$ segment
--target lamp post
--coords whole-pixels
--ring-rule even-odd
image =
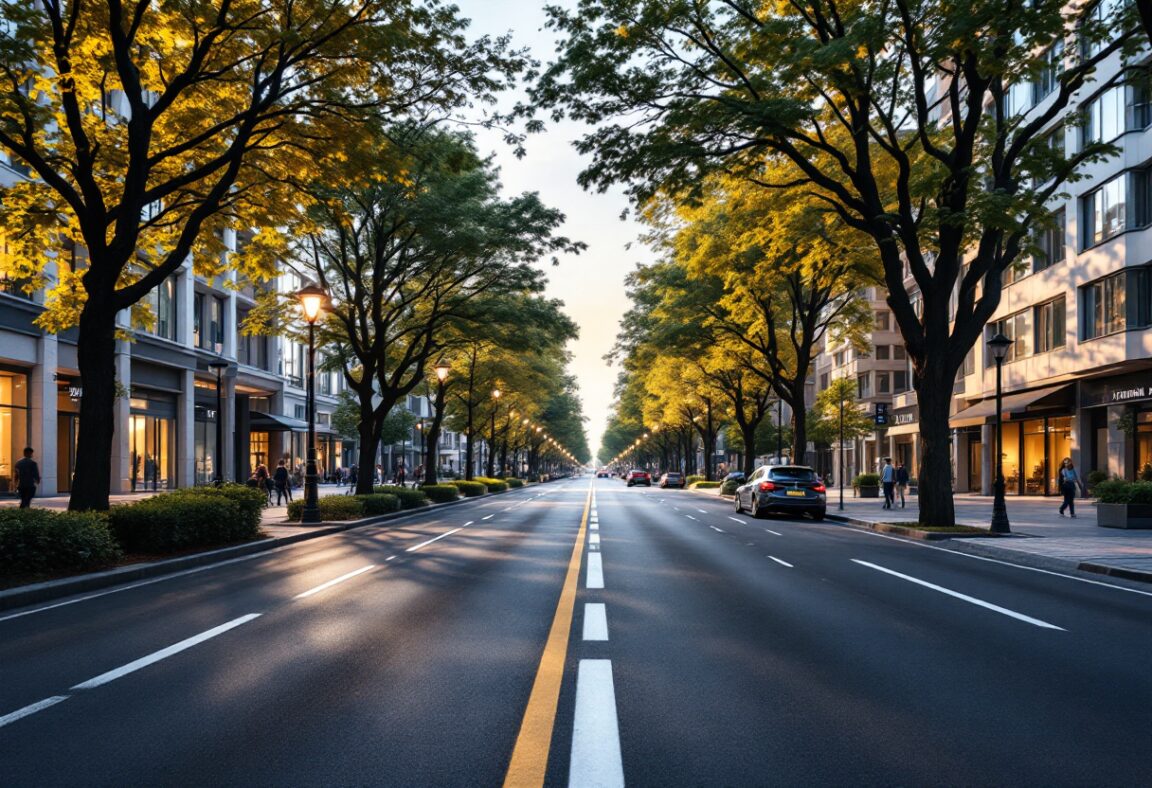
[[[783,464],[783,436],[782,432],[783,416],[783,403],[782,398],[778,398],[778,434],[777,447],[778,451],[777,455],[777,459],[780,464]]]
[[[996,414],[996,464],[993,490],[994,494],[993,511],[989,532],[1006,534],[1011,531],[1006,509],[1005,492],[1005,482],[1003,471],[1002,364],[1014,341],[999,332],[986,342],[996,364],[996,390],[995,394]]]
[[[450,366],[444,359],[440,359],[434,367],[435,374],[437,379],[437,388],[434,403],[433,423],[434,427],[433,431],[435,440],[434,445],[430,445],[430,451],[438,455],[426,463],[424,483],[437,484],[440,467],[439,453],[439,445],[442,434],[442,429],[444,410],[446,381],[450,371]]]
[[[221,460],[223,454],[222,447],[223,442],[222,379],[222,371],[228,367],[228,362],[221,360],[215,360],[208,363],[209,368],[216,373],[216,400],[215,441],[213,485],[220,486],[223,482],[223,464]]]
[[[842,386],[842,382],[838,381],[839,415],[839,467],[838,471],[839,493],[839,510],[844,511],[844,392]]]
[[[496,411],[501,392],[499,388],[495,388],[492,392],[493,402],[491,417],[491,430],[490,435],[491,439],[488,449],[487,476],[494,479],[494,452],[496,440]]]
[[[322,288],[310,283],[301,289],[297,294],[302,306],[305,319],[308,324],[308,359],[306,412],[307,418],[307,459],[305,475],[305,491],[304,506],[301,517],[301,523],[316,523],[321,521],[318,503],[318,489],[315,423],[315,326],[327,301],[327,295]]]

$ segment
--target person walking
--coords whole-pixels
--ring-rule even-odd
[[[266,495],[270,504],[271,502],[271,487],[269,474],[267,468],[263,463],[259,463],[256,468],[255,475],[258,489]]]
[[[290,503],[292,499],[291,486],[289,477],[289,473],[284,460],[280,460],[277,468],[273,476],[273,482],[275,487],[277,500],[275,505],[280,506],[282,498]]]
[[[885,502],[883,506],[884,510],[893,508],[894,500],[894,489],[896,480],[895,471],[890,457],[884,459],[884,465],[882,469],[881,478]]]
[[[20,508],[29,508],[32,497],[34,497],[37,486],[41,480],[37,463],[32,458],[34,451],[32,447],[25,447],[23,451],[23,458],[15,463],[14,469],[16,484],[20,499]]]
[[[1059,473],[1059,487],[1063,497],[1063,502],[1059,509],[1059,513],[1062,518],[1068,508],[1070,518],[1076,518],[1074,501],[1079,488],[1082,484],[1079,474],[1070,458],[1064,458]]]
[[[905,508],[906,504],[906,493],[910,479],[909,474],[903,462],[899,462],[896,467],[895,474],[895,479],[896,491],[900,500],[900,508]]]

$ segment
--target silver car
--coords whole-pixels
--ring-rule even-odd
[[[817,473],[811,467],[786,465],[788,466],[763,466],[757,469],[748,480],[735,490],[735,510],[740,513],[746,509],[756,518],[771,512],[796,515],[807,514],[817,521],[824,519],[826,511],[826,488]]]

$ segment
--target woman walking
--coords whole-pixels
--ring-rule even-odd
[[[1060,516],[1064,517],[1065,509],[1069,509],[1069,517],[1076,518],[1074,500],[1081,482],[1079,475],[1070,458],[1064,458],[1059,473],[1059,484],[1060,490],[1063,495],[1063,502],[1059,510]]]

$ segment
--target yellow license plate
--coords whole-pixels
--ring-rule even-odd
[[[799,490],[788,490],[787,493],[788,496],[804,497],[806,495],[805,491]]]

